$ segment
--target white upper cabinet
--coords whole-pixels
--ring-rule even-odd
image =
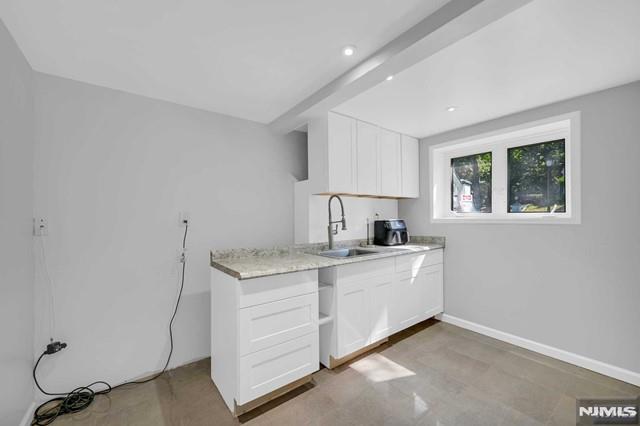
[[[345,194],[399,198],[413,198],[419,196],[418,180],[419,174],[418,140],[351,117],[329,112],[326,116],[310,121],[308,127],[308,145],[309,187],[312,194]]]
[[[357,190],[358,194],[379,195],[378,178],[378,151],[379,127],[365,122],[357,121],[357,129],[356,133],[357,147]]]
[[[357,194],[356,179],[356,119],[331,112],[323,117],[310,121],[308,125],[308,152],[309,186],[311,193],[318,194],[338,193],[347,194]]]
[[[401,152],[401,193],[403,197],[412,198],[419,198],[419,141],[412,137],[406,135],[402,135]]]
[[[336,114],[329,114],[328,121],[328,144],[329,192],[352,193],[356,193],[356,188],[355,181],[356,177],[355,170],[355,142],[356,120],[352,118]]]
[[[379,194],[383,196],[398,196],[401,192],[402,171],[401,166],[401,134],[384,129],[380,129],[379,135],[378,154],[378,166]]]

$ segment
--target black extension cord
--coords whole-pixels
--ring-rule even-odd
[[[56,397],[43,403],[36,408],[31,425],[36,426],[44,426],[49,425],[62,415],[79,412],[89,407],[97,395],[108,394],[114,389],[127,385],[136,384],[142,384],[154,380],[164,374],[171,359],[174,347],[172,326],[177,313],[184,286],[186,262],[184,255],[188,230],[188,222],[184,221],[185,229],[182,244],[183,253],[182,262],[182,271],[180,289],[173,313],[169,325],[170,351],[163,369],[155,375],[143,380],[126,382],[113,387],[105,381],[97,381],[87,385],[76,388],[68,393],[48,393],[40,385],[36,376],[36,371],[40,362],[44,356],[58,352],[66,347],[66,343],[52,342],[47,345],[47,349],[38,358],[33,369],[33,378],[36,385],[43,394]],[[93,390],[97,386],[103,386],[103,390]]]

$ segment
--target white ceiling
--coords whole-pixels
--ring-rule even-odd
[[[382,83],[344,103],[334,110],[398,131],[418,137],[423,137],[434,134],[640,79],[640,0],[536,0],[489,25],[395,76],[392,81]],[[455,112],[447,112],[446,108],[451,105],[459,107]]]
[[[35,70],[116,89],[261,122],[269,122],[445,4],[447,0],[202,0],[187,1],[165,0],[46,0],[2,0],[0,4],[0,15]],[[354,43],[358,48],[357,54],[349,59],[341,55],[341,47]]]

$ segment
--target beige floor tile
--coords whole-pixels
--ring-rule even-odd
[[[606,398],[627,397],[634,396],[625,391],[612,387],[607,384],[597,382],[578,376],[573,376],[573,380],[569,384],[565,393],[570,396],[576,398]]]
[[[324,414],[321,418],[317,420],[315,424],[318,426],[360,426],[359,420],[348,416],[347,411],[337,410]]]
[[[289,399],[269,410],[264,412],[257,419],[259,424],[287,425],[304,424],[311,424],[311,422],[327,413],[338,409],[340,406],[324,392],[322,392],[317,388],[313,388],[293,398]]]
[[[560,398],[562,394],[551,389],[543,387],[524,379],[509,374],[492,366],[491,368],[476,381],[473,386],[484,393],[487,397],[495,400],[538,421],[543,422],[547,421]]]
[[[340,419],[340,424],[385,425],[385,416],[389,413],[386,409],[386,405],[381,397],[377,397],[373,391],[369,391],[364,393],[357,398],[342,407],[338,412],[338,419]]]
[[[576,424],[576,400],[563,394],[554,409],[551,416],[547,421],[547,425],[552,426],[571,426]]]
[[[465,412],[469,418],[496,419],[496,425],[517,425],[526,426],[524,425],[539,426],[543,424],[532,417],[505,404],[489,394],[473,387],[469,387],[453,400],[461,407],[461,411]]]
[[[640,387],[597,373],[583,368],[576,367],[577,371],[573,374],[585,379],[608,387],[618,392],[620,396],[635,397],[640,397]]]
[[[445,373],[422,365],[420,368],[414,369],[416,375],[400,378],[392,381],[390,386],[406,395],[416,396],[427,402],[436,402],[442,399],[450,398],[459,393],[466,387],[463,383],[452,378]]]
[[[445,374],[455,380],[465,383],[469,383],[488,370],[490,366],[489,364],[475,359],[447,348],[442,348],[435,351],[424,354],[418,357],[418,361],[431,368]]]
[[[549,387],[573,397],[587,396],[596,397],[633,397],[640,396],[640,388],[630,384],[596,373],[592,371],[521,348],[517,348],[506,355],[495,366],[511,374],[522,377],[541,385]]]
[[[488,364],[493,364],[500,361],[501,358],[508,352],[503,349],[476,339],[467,339],[457,338],[456,340],[450,343],[447,347],[452,350]]]
[[[549,388],[561,393],[565,393],[577,376],[567,372],[527,358],[516,352],[505,352],[492,366],[503,371],[511,375],[525,379],[541,386]]]
[[[326,382],[319,385],[320,392],[332,399],[337,405],[341,406],[349,403],[367,390],[368,386],[366,378],[361,375],[354,370],[348,368],[340,371],[328,372],[329,378]]]

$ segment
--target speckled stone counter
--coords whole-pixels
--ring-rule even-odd
[[[380,252],[360,257],[342,258],[331,258],[316,254],[329,248],[326,244],[314,244],[280,247],[268,249],[242,249],[220,250],[211,250],[211,266],[240,280],[294,272],[341,265],[421,252],[444,248],[445,242],[444,237],[429,237],[417,236],[411,238],[407,245],[386,247],[387,246],[366,246],[364,240],[356,240],[336,242],[335,248],[355,247],[362,246],[371,248]]]

